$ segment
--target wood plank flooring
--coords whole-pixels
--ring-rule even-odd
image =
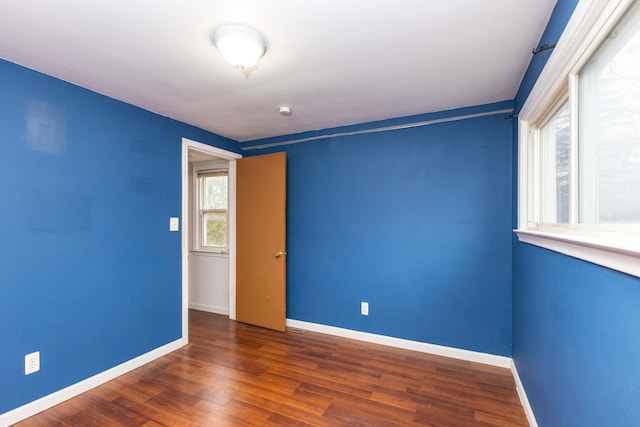
[[[224,316],[192,310],[190,314],[190,344],[170,354],[22,422],[18,426],[315,426],[509,426],[528,426],[510,370],[308,332],[276,332],[231,321]]]

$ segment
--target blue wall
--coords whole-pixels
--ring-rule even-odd
[[[0,207],[1,240],[0,264],[0,414],[103,371],[181,337],[181,234],[168,232],[169,216],[181,216],[181,138],[186,137],[238,152],[237,143],[94,93],[4,61],[0,61]],[[41,352],[41,372],[24,376],[24,355],[34,351]]]
[[[511,354],[511,125],[504,113],[410,129],[334,138],[247,152],[251,155],[286,149],[288,157],[288,198],[287,317],[294,319],[402,338],[507,356]],[[501,104],[426,115],[414,119],[425,120],[512,107],[511,101]],[[370,302],[370,316],[360,316],[360,301]]]
[[[640,312],[640,280],[620,273],[550,251],[516,241],[514,245],[513,308],[513,329],[514,359],[536,417],[540,426],[637,426],[640,419]],[[576,4],[576,0],[559,0],[541,43],[556,43]],[[515,101],[517,109],[521,108],[546,60],[547,55],[534,58]],[[513,145],[517,148],[517,137]]]
[[[247,152],[251,155],[281,150],[288,152],[288,318],[508,356],[513,355],[540,426],[638,425],[640,385],[640,280],[514,240],[510,230],[514,222],[515,124],[495,115],[404,130],[335,138]],[[0,155],[2,242],[0,260],[0,413],[49,394],[181,337],[180,233],[168,233],[168,217],[180,215],[180,143],[182,136],[238,152],[237,143],[0,60]],[[556,43],[578,0],[559,0],[540,43]],[[551,51],[534,56],[513,104],[519,111]],[[43,370],[27,377],[23,373],[24,354],[40,350]],[[489,110],[484,106],[412,118],[426,120]],[[370,302],[370,316],[359,315],[359,301]]]
[[[516,244],[514,254],[514,358],[520,375],[540,426],[637,426],[640,419],[640,319],[640,280],[617,272],[526,244]]]

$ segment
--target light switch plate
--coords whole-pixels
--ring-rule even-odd
[[[179,231],[179,218],[177,217],[170,217],[170,221],[169,230],[172,231]]]

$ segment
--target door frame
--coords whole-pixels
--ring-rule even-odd
[[[195,151],[216,158],[228,161],[229,165],[229,231],[229,319],[236,319],[236,274],[235,270],[236,260],[236,159],[243,158],[240,154],[194,141],[186,138],[182,138],[181,176],[182,188],[182,210],[181,214],[182,222],[181,234],[182,268],[182,340],[184,345],[188,344],[188,320],[189,298],[189,242],[190,224],[193,213],[189,201],[189,151]]]

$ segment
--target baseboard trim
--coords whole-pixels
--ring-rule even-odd
[[[189,303],[189,308],[191,309],[208,312],[225,315],[229,316],[229,308],[227,307],[221,307],[203,304],[193,303]]]
[[[438,345],[403,339],[370,333],[313,323],[291,319],[286,319],[286,325],[295,328],[363,341],[426,353],[448,357],[456,359],[479,363],[510,369],[512,366],[512,359],[508,357]]]
[[[5,426],[14,424],[76,396],[122,375],[171,352],[178,349],[186,344],[182,338],[162,346],[142,355],[93,376],[60,390],[0,415],[0,426]]]
[[[515,362],[512,358],[511,371],[516,385],[516,389],[530,426],[531,427],[538,427],[538,425],[533,411],[529,401],[524,387],[519,376]]]

